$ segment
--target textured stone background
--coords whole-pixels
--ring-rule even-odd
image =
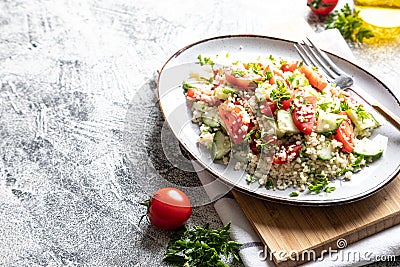
[[[192,172],[185,172],[173,166],[164,156],[160,132],[163,125],[163,119],[157,104],[156,87],[156,71],[173,52],[190,42],[220,34],[258,32],[282,16],[277,12],[271,12],[267,24],[265,16],[254,16],[255,12],[266,14],[276,0],[258,7],[259,1],[233,2],[228,0],[198,2],[194,1],[98,1],[60,0],[56,1],[34,0],[0,0],[0,266],[163,266],[161,261],[170,233],[155,229],[144,222],[139,225],[139,220],[145,209],[137,204],[167,182],[188,186],[199,186],[198,177]],[[212,228],[222,225],[212,204],[196,207],[189,223],[199,225],[210,223]],[[303,16],[307,10],[302,3],[293,13]],[[306,18],[314,23],[317,30],[319,21],[315,16]],[[282,6],[289,1],[281,1]]]

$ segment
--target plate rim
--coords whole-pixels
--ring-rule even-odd
[[[202,166],[210,173],[223,182],[233,187],[232,189],[238,190],[241,192],[257,198],[279,203],[300,206],[332,206],[352,203],[369,197],[382,189],[396,178],[400,173],[400,161],[399,163],[394,171],[384,180],[375,187],[360,193],[351,197],[344,197],[333,200],[302,200],[291,198],[292,199],[276,196],[271,196],[261,195],[250,191],[230,181],[206,166],[199,158],[190,151],[185,143],[180,140],[174,131],[171,131],[181,146]],[[160,93],[160,78],[163,71],[170,61],[171,61],[185,51],[199,44],[221,39],[238,38],[256,38],[282,41],[288,43],[296,44],[296,41],[271,36],[254,34],[231,34],[225,35],[215,36],[199,40],[185,46],[179,49],[169,57],[158,71],[157,84],[157,88],[158,102],[164,118],[169,127],[172,128],[163,108]],[[372,78],[382,85],[395,101],[400,108],[400,101],[388,86],[378,78],[367,70],[357,64],[342,57],[322,49],[326,53],[330,55],[346,62],[369,75]]]

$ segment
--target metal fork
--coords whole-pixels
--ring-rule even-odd
[[[323,70],[327,76],[329,81],[336,84],[336,85],[345,90],[350,90],[360,97],[362,99],[369,105],[371,106],[383,116],[399,130],[400,130],[400,118],[373,98],[368,96],[365,92],[361,92],[351,87],[354,85],[354,81],[352,77],[351,77],[342,70],[323,52],[308,38],[307,39],[310,44],[305,41],[302,43],[298,43],[294,45],[298,53],[306,65],[315,66]]]

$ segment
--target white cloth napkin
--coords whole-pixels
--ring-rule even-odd
[[[303,265],[308,267],[325,266],[360,266],[395,255],[400,255],[400,239],[395,237],[400,237],[400,225],[398,225],[350,245],[343,249],[331,258],[326,257],[321,261],[310,262]],[[244,244],[240,251],[241,258],[245,266],[254,267],[252,266],[269,267],[275,266],[273,261],[263,258],[264,254],[259,254],[264,250],[264,246],[242,211],[235,199],[231,197],[223,197],[214,202],[214,206],[221,219],[224,224],[231,222],[231,235],[232,239]],[[285,39],[300,40],[306,36],[311,36],[322,49],[338,55],[351,61],[355,62],[354,56],[345,41],[337,30],[329,30],[316,34],[303,19],[295,22],[292,21],[278,29],[274,28],[266,32],[270,36],[280,37]],[[202,183],[207,184],[213,181],[215,177],[194,162],[194,167]],[[211,200],[215,199],[223,193],[230,191],[222,185],[217,187],[207,187],[206,191]],[[341,255],[354,255],[355,252],[357,256],[351,257]],[[292,25],[296,25],[295,30]]]

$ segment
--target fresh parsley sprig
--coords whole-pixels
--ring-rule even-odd
[[[372,31],[363,26],[363,20],[359,15],[359,11],[353,11],[347,3],[346,3],[344,7],[338,11],[337,10],[331,13],[326,21],[325,29],[330,29],[337,28],[345,39],[351,40],[353,42],[358,42],[362,43],[366,39],[374,37]]]
[[[164,260],[177,266],[192,267],[214,266],[229,267],[222,260],[221,256],[225,257],[227,260],[231,254],[235,260],[239,260],[238,249],[241,244],[237,242],[229,240],[230,228],[230,222],[221,229],[211,230],[208,224],[204,227],[194,226],[191,231],[186,225],[172,236],[165,255]]]
[[[273,89],[270,95],[271,100],[275,102],[278,108],[279,109],[280,109],[284,100],[288,100],[291,98],[291,94],[290,93],[287,89],[283,82],[278,81],[277,84],[278,89]]]
[[[318,194],[322,191],[325,191],[326,193],[330,193],[334,191],[336,188],[332,186],[328,186],[329,182],[329,181],[325,174],[316,174],[316,179],[313,180],[308,186],[308,188],[310,192],[314,192]]]
[[[198,57],[197,57],[201,66],[207,65],[214,66],[215,63],[214,62],[211,58],[202,56],[203,55],[199,54]]]

